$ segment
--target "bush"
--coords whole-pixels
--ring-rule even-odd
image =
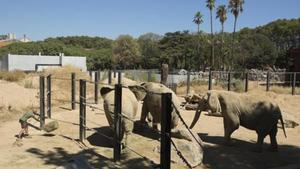
[[[33,89],[34,87],[32,80],[25,80],[24,87],[27,88]]]
[[[244,81],[239,79],[234,79],[232,82],[231,87],[232,85],[232,90],[236,92],[243,92],[244,90]]]
[[[0,74],[0,79],[1,79],[12,82],[16,82],[21,80],[25,78],[26,74],[24,72],[20,71],[6,72],[8,71],[1,71]]]

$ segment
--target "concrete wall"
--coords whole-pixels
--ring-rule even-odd
[[[3,56],[1,61],[0,59],[0,70],[8,70],[8,56]]]
[[[86,64],[86,57],[68,56],[62,56],[64,55],[58,56],[53,56],[33,55],[13,55],[9,54],[6,58],[8,58],[6,60],[2,60],[2,64],[1,68],[5,70],[11,71],[16,70],[31,71],[35,71],[37,67],[39,71],[41,68],[48,67],[50,67],[44,64],[51,64],[55,66],[61,65],[63,66],[67,65],[71,65],[79,68],[83,71],[87,71]]]

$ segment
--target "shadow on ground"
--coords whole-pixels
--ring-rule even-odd
[[[113,132],[111,128],[107,126],[103,127],[97,128],[93,128],[98,132],[96,132],[88,137],[87,138],[88,141],[91,145],[96,146],[111,148],[113,148],[113,141],[109,138],[113,138]]]
[[[209,136],[206,134],[198,134],[204,142],[214,144],[214,145],[205,144],[204,164],[210,168],[216,168],[237,169],[235,168],[251,169],[255,168],[256,169],[272,168],[286,166],[298,163],[299,165],[300,153],[300,147],[297,147],[289,145],[279,145],[279,152],[269,152],[266,150],[269,145],[265,144],[264,149],[262,153],[256,153],[251,151],[255,145],[255,141],[249,142],[237,139],[234,139],[235,143],[234,146],[229,147],[224,145],[224,138],[220,136]]]
[[[89,164],[95,168],[109,168],[113,169],[126,168],[134,169],[149,168],[150,164],[149,162],[141,158],[134,158],[126,160],[122,160],[120,164],[118,166],[117,164],[113,162],[113,160],[101,155],[97,153],[95,149],[86,149],[74,154],[67,151],[63,148],[59,147],[54,147],[52,151],[44,151],[40,149],[35,148],[31,148],[27,150],[26,151],[35,155],[39,158],[43,159],[45,165],[63,166],[68,164],[71,161],[77,157],[79,157],[85,159]]]

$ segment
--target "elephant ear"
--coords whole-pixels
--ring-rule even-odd
[[[147,93],[147,91],[143,86],[137,85],[131,85],[133,86],[128,86],[128,87],[135,95],[137,99],[138,100],[140,101],[144,99]]]
[[[105,95],[115,89],[114,88],[113,86],[104,86],[100,89],[100,93],[103,98]]]
[[[215,92],[211,92],[207,93],[208,104],[210,109],[211,109],[212,113],[216,113],[221,112],[221,106],[218,96],[219,95]]]

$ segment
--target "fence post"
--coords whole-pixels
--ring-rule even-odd
[[[76,75],[77,74],[73,73],[71,75],[71,106],[72,110],[75,110],[76,108],[76,103],[75,105],[76,99]]]
[[[45,78],[44,76],[40,76],[40,82],[39,80],[40,89],[39,93],[40,95],[40,128],[42,129],[44,127],[45,123]]]
[[[80,111],[79,115],[80,113],[79,120],[80,121],[79,128],[79,138],[82,143],[85,138],[86,134],[85,135],[86,119],[86,81],[81,79],[80,80]]]
[[[170,93],[163,93],[161,103],[162,103],[161,118],[161,141],[160,160],[160,168],[165,169],[170,169],[171,151],[171,137],[170,133],[171,129],[171,118],[172,104],[171,102],[172,98],[172,94]]]
[[[92,79],[92,71],[90,69],[89,74],[91,81]]]
[[[208,90],[212,90],[212,72],[210,68],[209,73],[209,79]]]
[[[111,70],[109,70],[108,73],[108,84],[111,84],[112,83]]]
[[[51,118],[51,75],[48,75],[47,78],[47,108],[48,106],[47,111],[47,117],[50,118]]]
[[[98,81],[101,81],[101,70],[98,70]]]
[[[114,67],[113,73],[113,77],[116,78],[116,69]]]
[[[122,111],[122,85],[120,84],[116,84],[115,87],[115,101],[114,118],[114,152],[113,157],[114,155],[114,160],[115,162],[120,161],[121,157],[121,132],[122,134],[121,127],[121,119],[122,117],[120,116]]]
[[[190,92],[190,71],[188,71],[187,74],[187,96]]]
[[[151,80],[151,70],[148,70],[148,82],[152,81]]]
[[[228,72],[228,82],[227,87],[229,92],[231,89],[231,72]]]
[[[95,104],[98,104],[98,86],[99,78],[98,80],[99,74],[98,76],[98,71],[95,72],[94,83],[94,98]]]
[[[292,95],[295,95],[295,91],[296,81],[296,72],[293,73],[293,77],[292,90]]]
[[[266,88],[267,93],[269,91],[270,83],[270,72],[268,70],[267,75],[267,77]]]
[[[246,72],[245,75],[245,92],[248,92],[248,82],[249,84],[248,80],[249,82],[248,76],[248,72]]]

